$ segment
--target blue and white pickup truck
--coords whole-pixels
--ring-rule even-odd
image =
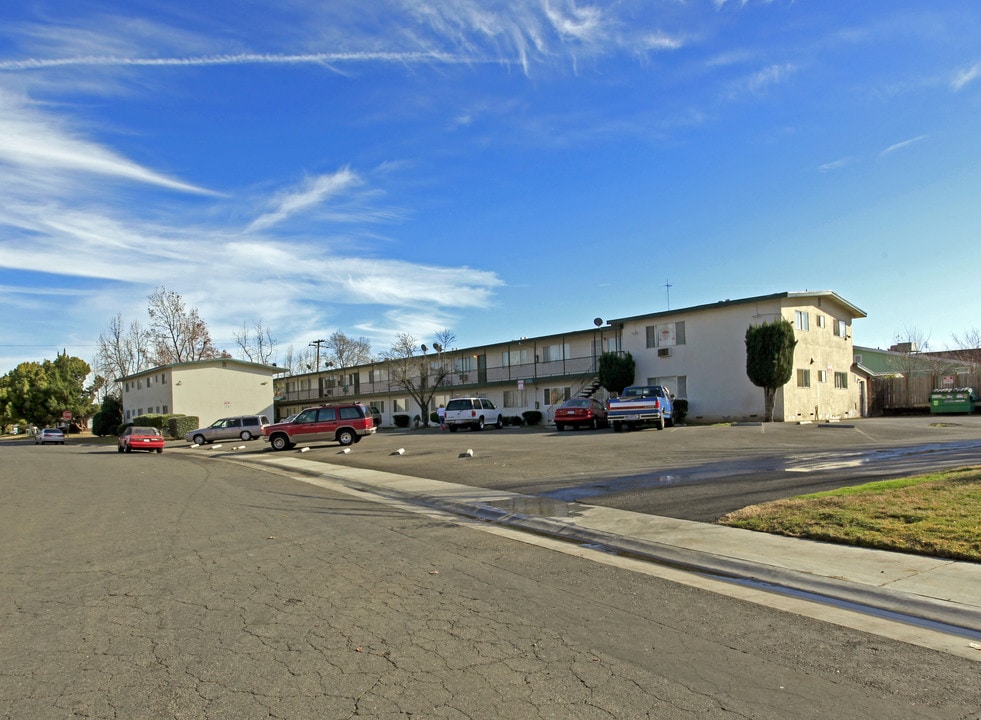
[[[673,425],[673,411],[672,396],[668,389],[660,385],[627,386],[619,397],[608,400],[608,420],[616,432],[622,431],[625,426],[631,429],[647,424],[655,424],[658,429]]]

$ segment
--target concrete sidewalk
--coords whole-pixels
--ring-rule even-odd
[[[322,477],[387,498],[415,503],[465,516],[604,549],[724,579],[755,584],[766,590],[816,596],[817,601],[859,605],[903,622],[934,624],[934,629],[964,637],[981,661],[981,565],[972,563],[794,539],[726,527],[464,485],[303,459],[299,455],[215,453],[211,455],[305,476]]]

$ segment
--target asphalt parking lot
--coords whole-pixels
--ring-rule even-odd
[[[605,430],[555,431],[554,427],[511,428],[452,432],[431,428],[400,430],[384,429],[345,450],[335,443],[314,444],[304,451],[302,446],[282,454],[302,453],[304,459],[497,489],[536,493],[596,480],[656,474],[659,469],[708,468],[723,476],[728,468],[767,467],[795,461],[825,462],[853,453],[888,456],[897,448],[926,448],[920,454],[928,459],[941,455],[930,448],[960,448],[955,464],[981,463],[981,416],[928,416],[863,419],[845,423],[819,424],[778,423],[674,427],[659,431],[653,428],[621,433]],[[191,449],[187,452],[273,452],[263,440]]]

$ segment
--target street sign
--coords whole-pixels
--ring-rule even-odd
[[[62,412],[62,418],[66,420],[68,420],[72,419],[72,411],[66,410]]]

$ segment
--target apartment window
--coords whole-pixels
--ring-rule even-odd
[[[807,388],[811,387],[810,380],[810,369],[797,369],[797,386],[801,388]]]
[[[550,362],[561,361],[569,356],[569,348],[568,344],[554,344],[550,345],[546,345],[541,348],[541,362]]]
[[[543,400],[545,405],[554,405],[562,403],[566,400],[570,399],[571,395],[571,386],[564,386],[566,387],[546,388],[543,391]]]
[[[686,341],[685,332],[685,321],[679,321],[677,322],[648,326],[645,328],[646,334],[646,345],[649,348],[660,347],[670,347],[678,345],[684,345]]]
[[[848,387],[847,381],[848,379],[848,374],[845,372],[835,372],[835,387],[844,389]]]
[[[167,405],[163,405],[165,406],[162,406],[162,413],[164,414],[168,414],[169,410]]]
[[[668,389],[669,392],[680,398],[687,398],[687,376],[662,376],[648,379],[648,384],[661,385]]]
[[[860,354],[855,354],[854,357],[854,362],[857,364],[861,364],[863,360],[862,355]]]
[[[166,384],[166,376],[165,374],[161,374],[160,379],[160,383],[162,384]]]
[[[809,329],[809,314],[805,311],[795,311],[795,325],[796,329],[805,331]]]
[[[530,364],[533,360],[531,349],[522,347],[523,348],[513,349],[502,352],[502,367],[508,367],[526,364]]]
[[[393,399],[393,408],[395,413],[402,413],[406,412],[407,408],[407,399],[403,398]]]
[[[823,370],[817,370],[817,379],[819,383],[827,383],[827,371]]]
[[[816,319],[817,321],[817,326],[820,328],[825,328],[826,324],[826,319],[824,315],[818,315]]]
[[[527,407],[527,390],[505,390],[503,394],[503,408],[518,408]]]
[[[844,321],[839,320],[835,319],[834,322],[834,334],[839,337],[843,338],[847,338],[847,330],[848,324]]]

